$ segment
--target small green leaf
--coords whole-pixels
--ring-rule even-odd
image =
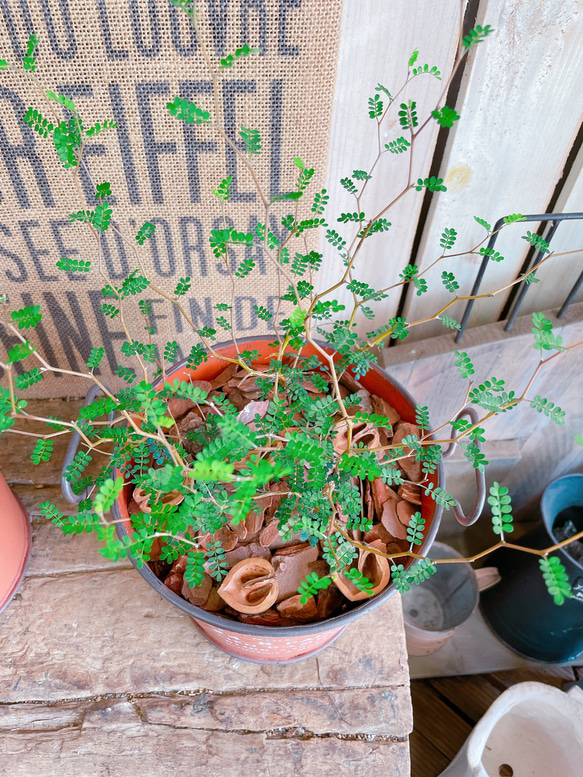
[[[452,248],[455,243],[457,237],[457,233],[455,229],[451,228],[446,228],[441,236],[440,243],[441,246],[444,251]]]
[[[543,579],[549,593],[553,598],[555,604],[560,605],[564,604],[565,600],[572,597],[572,591],[566,570],[558,556],[550,556],[548,557],[539,559],[539,565],[543,575]]]
[[[230,194],[230,187],[232,179],[232,175],[229,175],[227,178],[223,179],[221,183],[217,189],[213,190],[213,194],[219,199],[224,201],[228,201]]]
[[[229,68],[233,66],[237,60],[248,56],[252,54],[258,53],[262,50],[259,48],[250,48],[246,43],[243,46],[237,49],[233,54],[229,54],[220,60],[220,69]]]
[[[520,221],[525,221],[526,217],[521,214],[512,214],[504,218],[504,223],[509,225]]]
[[[261,154],[261,138],[258,130],[241,127],[239,134],[244,144],[246,152],[250,155]]]
[[[373,583],[356,568],[352,568],[347,570],[343,573],[345,578],[349,580],[356,588],[370,596],[373,596]]]
[[[53,440],[38,439],[35,445],[35,447],[30,457],[35,465],[45,462],[50,460],[53,450]]]
[[[495,30],[489,25],[484,26],[476,25],[468,34],[463,37],[462,46],[468,50],[475,46],[485,39],[490,34]]]
[[[9,364],[24,360],[36,351],[36,347],[32,346],[28,340],[23,343],[19,343],[9,350],[7,362]]]
[[[379,94],[375,94],[374,96],[368,99],[368,109],[370,118],[377,118],[381,116],[383,112],[383,102],[381,99]]]
[[[419,178],[415,187],[416,191],[420,191],[424,188],[432,192],[448,191],[443,184],[443,179],[433,176],[423,179]]]
[[[417,511],[411,517],[408,524],[407,533],[407,540],[410,544],[410,549],[412,550],[414,546],[422,545],[425,527],[425,520],[421,516],[421,512]]]
[[[385,144],[385,148],[391,153],[396,154],[400,154],[406,151],[408,147],[410,147],[410,142],[403,137],[400,137],[395,140]]]
[[[438,123],[442,127],[448,128],[452,127],[454,122],[460,119],[460,117],[455,110],[444,105],[441,110],[436,110],[432,111],[431,115]]]
[[[145,240],[150,239],[154,234],[157,226],[147,221],[146,221],[139,230],[135,238],[137,242],[141,245],[143,244]]]
[[[92,371],[98,368],[101,361],[105,355],[105,351],[104,347],[93,347],[90,354],[87,364],[88,368]]]
[[[468,379],[475,374],[475,370],[473,365],[467,353],[463,352],[455,351],[455,355],[457,358],[455,362],[455,365],[459,370],[463,379]]]
[[[456,330],[461,331],[461,325],[454,319],[446,315],[442,315],[440,318],[442,324],[448,328]]]
[[[442,283],[449,292],[454,293],[459,289],[459,285],[455,278],[454,274],[443,271],[441,277]]]
[[[549,253],[550,251],[549,243],[540,236],[527,230],[527,235],[522,236],[524,240],[528,242],[542,253]]]
[[[328,576],[320,578],[316,572],[312,572],[307,575],[306,579],[301,582],[297,590],[300,595],[300,604],[305,605],[310,597],[316,595],[319,590],[327,589],[331,585],[332,581],[331,577]]]
[[[22,308],[11,313],[11,317],[18,325],[19,329],[35,328],[42,318],[42,314],[40,312],[40,305],[35,305]]]
[[[94,509],[97,514],[102,515],[110,510],[114,502],[121,492],[124,485],[124,481],[122,477],[117,477],[115,481],[111,478],[107,478],[100,487],[94,498]]]
[[[474,217],[475,221],[482,226],[489,232],[491,231],[491,225],[486,221],[478,217]]]
[[[412,132],[414,128],[418,126],[418,121],[416,109],[416,102],[410,100],[406,103],[402,103],[398,113],[400,126]]]
[[[55,263],[57,268],[68,272],[88,272],[91,266],[91,260],[81,260],[71,259],[64,257]]]
[[[487,500],[491,507],[493,531],[495,534],[499,535],[501,540],[504,540],[504,533],[510,533],[514,530],[511,502],[511,498],[509,494],[508,488],[501,486],[497,481],[489,489],[490,495]]]

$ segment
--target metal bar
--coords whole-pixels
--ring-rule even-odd
[[[472,297],[477,295],[490,258],[485,254],[477,274],[471,293]],[[470,316],[475,300],[468,300],[460,326],[460,329],[454,342],[459,343],[462,338]],[[494,233],[491,237],[488,243],[487,249],[494,248],[499,232],[504,224],[504,218],[497,220],[494,229]]]
[[[574,298],[579,289],[583,283],[583,271],[582,271],[565,300],[560,310],[557,315],[559,319],[563,317]]]
[[[527,282],[523,280],[519,286],[514,302],[511,313],[504,328],[504,331],[511,331],[514,325],[517,316],[526,294],[529,286]],[[551,220],[551,226],[548,232],[545,236],[545,240],[549,245],[558,227],[561,222],[557,219]],[[534,256],[532,261],[525,270],[524,275],[529,274],[530,267],[537,265],[544,255],[543,251],[539,250]],[[531,275],[536,276],[536,270]]]
[[[583,220],[583,212],[570,213],[532,214],[524,216],[522,220],[515,223],[534,222],[545,222],[552,221],[553,224],[548,234],[547,244],[552,239],[560,222],[567,220]],[[525,296],[527,284],[523,283],[513,306],[512,313],[505,328],[507,332],[512,328],[519,309]],[[473,306],[476,300],[470,299],[467,303],[458,333],[455,339],[456,344],[460,342],[467,327]],[[489,260],[489,256],[485,255],[478,271],[471,293],[472,298],[478,294]],[[558,315],[559,318],[565,313],[583,282],[583,272],[582,272],[566,299]],[[489,240],[487,248],[494,248],[500,229],[505,225],[505,218],[500,218],[494,226],[494,232]],[[539,250],[539,256],[543,254]]]

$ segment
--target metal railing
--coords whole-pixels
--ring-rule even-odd
[[[563,221],[572,220],[583,220],[583,213],[567,213],[563,214],[553,213],[551,214],[534,214],[525,216],[519,223],[530,222],[540,222],[549,224],[543,236],[545,241],[550,244],[559,226]],[[510,305],[509,314],[503,331],[508,331],[512,329],[527,292],[529,284],[523,280],[517,287],[515,294],[509,299]],[[557,315],[558,319],[563,316],[583,283],[583,269],[566,297]],[[467,302],[465,310],[456,339],[456,343],[460,342],[467,327],[473,306],[476,300],[471,299]],[[478,271],[471,293],[473,297],[478,294],[489,260],[489,254],[485,254]],[[534,250],[527,260],[527,266],[522,268],[522,275],[528,275],[530,268],[536,266],[546,252],[540,250]],[[504,218],[500,218],[495,224],[493,233],[488,243],[487,249],[494,249],[500,230],[504,224]],[[531,274],[536,275],[535,270]]]

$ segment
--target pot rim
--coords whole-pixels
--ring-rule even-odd
[[[543,492],[540,502],[540,508],[543,526],[550,540],[554,543],[559,542],[554,534],[554,527],[557,516],[560,511],[551,510],[549,503],[553,497],[552,495],[555,490],[560,489],[561,485],[567,482],[574,484],[578,484],[582,495],[581,500],[583,506],[583,473],[572,473],[558,478],[547,485]],[[569,561],[583,572],[583,564],[570,555],[566,547],[553,551],[567,557]],[[566,509],[566,506],[561,509]]]
[[[158,578],[145,562],[140,568],[131,556],[130,561],[140,574],[161,596],[191,617],[218,628],[237,633],[261,637],[286,638],[317,633],[342,626],[370,612],[383,603],[397,592],[392,581],[381,593],[369,600],[361,602],[348,611],[316,622],[291,626],[266,626],[246,623],[210,612],[194,605],[173,592]],[[372,364],[369,368],[385,381],[389,382],[414,409],[417,403],[405,388],[378,365]],[[431,525],[422,545],[419,550],[428,552],[435,538],[440,524],[443,508],[435,502],[435,509]],[[116,523],[116,532],[119,538],[128,537],[116,499],[111,509]],[[240,346],[253,342],[269,341],[274,339],[267,335],[255,335],[237,341]],[[184,359],[169,370],[167,376],[167,380],[179,369],[186,367],[188,359]],[[436,469],[437,483],[443,486],[444,478],[443,466],[441,460]],[[214,346],[214,350],[233,346],[231,341],[227,341]],[[331,354],[332,350],[327,345],[316,341]],[[117,477],[117,470],[113,471],[113,478]]]

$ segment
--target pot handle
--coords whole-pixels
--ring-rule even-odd
[[[479,592],[486,590],[500,582],[501,578],[499,571],[496,567],[484,567],[474,570],[474,573]]]
[[[75,457],[81,438],[79,432],[75,431],[72,435],[64,458],[61,470],[61,490],[63,495],[67,501],[73,504],[77,504],[89,496],[91,489],[86,489],[78,495],[74,493],[68,480],[65,479],[65,471]],[[88,392],[83,407],[85,407],[92,403],[101,389],[98,385],[93,385]],[[109,420],[112,421],[114,417],[114,413],[109,413]]]
[[[478,519],[483,509],[486,498],[486,484],[484,472],[477,469],[475,471],[477,492],[475,504],[467,517],[457,503],[453,508],[454,513],[459,524],[465,527],[473,525]],[[478,411],[473,407],[467,406],[458,413],[454,420],[457,420],[466,415],[473,425],[480,421]],[[448,447],[444,453],[443,458],[449,457],[453,452],[456,445],[457,437],[452,433],[453,442]],[[478,439],[477,446],[481,451],[481,443]]]

